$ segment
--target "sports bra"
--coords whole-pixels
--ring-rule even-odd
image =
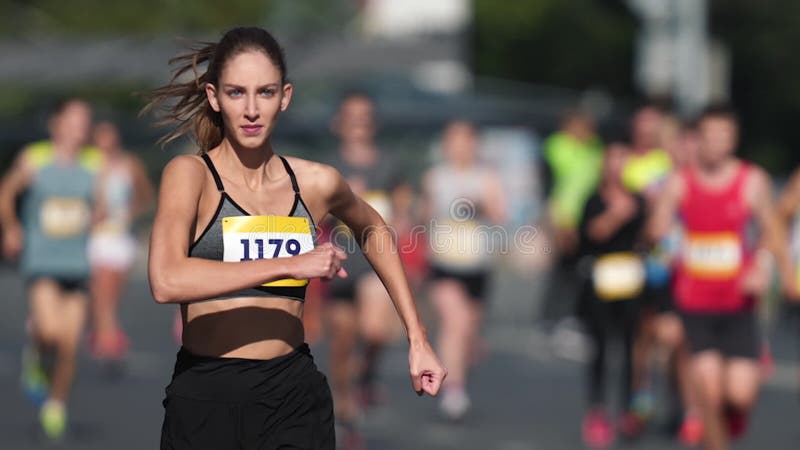
[[[208,154],[203,154],[202,158],[210,170],[217,188],[221,196],[214,215],[199,237],[190,247],[188,256],[220,261],[240,261],[290,256],[308,251],[317,245],[317,237],[316,228],[312,217],[300,194],[299,187],[294,173],[286,159],[278,155],[289,175],[294,193],[294,202],[288,216],[253,216],[243,209],[226,193],[221,179]],[[282,297],[303,302],[308,280],[284,279],[226,294],[215,298],[258,297]]]

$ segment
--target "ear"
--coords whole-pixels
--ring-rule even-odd
[[[291,101],[293,90],[293,86],[290,82],[283,85],[282,91],[282,95],[280,103],[280,112],[286,111]]]
[[[216,87],[210,82],[205,84],[205,92],[209,103],[211,107],[215,112],[219,113],[221,110],[218,99]]]

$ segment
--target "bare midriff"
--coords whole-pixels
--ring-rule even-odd
[[[183,346],[193,354],[216,357],[229,357],[253,359],[270,359],[287,354],[304,343],[304,330],[302,320],[303,302],[279,297],[240,297],[199,302],[182,305],[181,310],[184,324],[183,339]]]

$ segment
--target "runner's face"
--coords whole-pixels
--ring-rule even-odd
[[[93,140],[96,147],[105,152],[109,153],[118,148],[120,141],[118,133],[115,127],[108,123],[100,123],[94,130]]]
[[[226,138],[243,148],[260,148],[265,144],[275,125],[279,113],[287,108],[292,95],[292,84],[282,84],[281,72],[262,51],[248,50],[231,57],[225,64],[220,74],[218,86],[208,84],[206,88],[207,97],[212,108],[222,115]]]
[[[61,112],[51,120],[50,127],[51,136],[53,140],[58,142],[66,148],[75,149],[79,148],[86,144],[89,137],[91,124],[91,109],[84,101],[70,101]]]
[[[463,123],[457,123],[449,127],[445,132],[443,140],[443,145],[446,157],[452,163],[463,165],[471,164],[474,160],[476,154],[477,140],[474,129],[470,125]]]
[[[624,145],[618,144],[611,144],[606,151],[604,161],[604,175],[607,180],[620,181],[622,172],[624,166],[627,153],[627,149]]]
[[[727,158],[732,156],[737,145],[738,137],[736,124],[730,119],[721,117],[708,117],[701,122],[699,127],[700,141],[698,156],[699,161],[706,164],[715,164],[723,161]]]
[[[354,96],[346,99],[341,105],[338,115],[338,131],[342,139],[349,142],[368,142],[373,139],[375,132],[375,128],[373,116],[374,112],[374,108],[372,102],[367,98],[358,96]]]
[[[634,146],[643,147],[649,149],[655,148],[658,144],[660,127],[662,122],[662,115],[658,110],[649,107],[641,109],[637,112],[633,119],[632,125]]]

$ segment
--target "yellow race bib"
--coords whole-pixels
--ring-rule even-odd
[[[694,232],[687,235],[684,242],[683,255],[683,262],[687,271],[691,276],[703,279],[727,279],[737,274],[742,264],[742,247],[741,240],[738,234],[731,232],[709,233],[698,233]]]
[[[90,222],[91,216],[90,208],[85,199],[79,198],[62,198],[57,197],[50,198],[43,202],[40,211],[40,222],[43,233],[47,236],[53,238],[71,238],[87,231]]]
[[[488,231],[475,220],[438,220],[430,230],[431,245],[430,256],[433,263],[442,266],[465,270],[479,267],[485,263],[488,257]]]
[[[296,256],[313,250],[314,244],[310,224],[308,218],[296,217],[270,216],[236,216],[222,218],[224,252],[223,261],[230,262],[235,262]],[[308,280],[284,279],[270,282],[263,285],[277,287],[300,287],[308,285]]]
[[[604,255],[595,260],[592,269],[592,279],[595,292],[599,299],[606,301],[614,301],[630,299],[634,298],[642,292],[645,284],[645,268],[642,260],[637,254],[622,252]]]
[[[390,199],[386,192],[374,190],[372,191],[367,191],[362,197],[372,208],[376,210],[387,223],[391,221],[392,217],[392,207]]]

